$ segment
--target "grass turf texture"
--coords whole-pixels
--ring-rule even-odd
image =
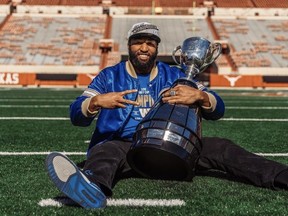
[[[43,199],[54,198],[61,195],[49,180],[44,167],[45,155],[17,156],[0,156],[0,211],[1,215],[150,215],[287,215],[288,209],[288,191],[273,191],[256,187],[242,183],[230,181],[224,178],[218,178],[207,176],[197,176],[190,182],[161,181],[142,179],[129,179],[120,181],[114,189],[113,199],[180,199],[185,201],[186,206],[164,207],[143,207],[109,206],[105,210],[88,211],[81,208],[68,206],[60,207],[42,207],[37,204]],[[94,125],[87,128],[76,127],[72,126],[69,120],[54,121],[50,120],[0,120],[0,152],[21,152],[74,151],[85,152],[88,144],[84,142],[90,138]],[[213,122],[203,120],[203,136],[217,136],[229,138],[248,150],[253,152],[274,153],[287,153],[288,145],[288,122],[240,121],[222,121]],[[65,117],[69,116],[68,108],[71,101],[80,94],[83,90],[75,89],[0,89],[0,117]],[[219,90],[228,108],[224,118],[251,118],[288,119],[288,112],[284,109],[265,109],[261,110],[253,109],[229,109],[229,106],[274,107],[287,107],[287,97],[277,96],[274,91],[229,91]],[[66,105],[67,107],[36,108],[26,107],[24,105]],[[271,159],[288,164],[288,157],[268,157]],[[68,156],[77,163],[84,159],[85,155],[75,156]],[[4,105],[14,105],[10,108],[4,107]],[[266,96],[267,92],[273,96]]]

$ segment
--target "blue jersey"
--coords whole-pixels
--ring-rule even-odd
[[[82,102],[89,97],[99,94],[103,94],[111,92],[119,92],[134,89],[138,89],[138,92],[125,95],[125,99],[132,100],[136,100],[140,91],[141,93],[141,86],[137,74],[133,71],[129,70],[129,61],[123,61],[111,67],[108,67],[102,70],[92,81],[88,87],[70,106],[70,117],[72,124],[80,126],[89,126],[94,119],[90,117],[86,117],[82,112],[81,107]],[[101,109],[96,124],[95,130],[92,137],[89,149],[95,145],[112,139],[118,136],[121,137],[122,132],[130,118],[137,115],[132,114],[135,110],[134,106],[128,104],[126,108],[106,109]],[[179,68],[175,66],[169,66],[168,64],[161,62],[157,62],[155,67],[150,74],[147,87],[145,91],[149,92],[149,101],[156,101],[159,96],[165,91],[171,87],[175,80],[181,77],[186,77],[185,73]],[[197,81],[195,81],[198,86],[198,89],[211,93],[215,98],[217,103],[215,109],[211,112],[202,112],[202,118],[209,120],[216,120],[220,118],[224,115],[225,106],[221,98],[214,92],[209,90]],[[132,134],[132,133],[126,138],[131,138]],[[150,108],[146,107],[146,112]],[[133,131],[133,128],[128,129]],[[140,94],[145,95],[143,92]],[[137,125],[135,125],[135,131]],[[149,105],[152,104],[148,102]]]

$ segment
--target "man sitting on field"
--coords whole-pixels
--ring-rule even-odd
[[[58,189],[84,208],[102,208],[106,206],[106,197],[112,197],[112,189],[118,180],[127,176],[132,177],[136,175],[127,162],[126,156],[133,142],[132,138],[138,125],[144,117],[142,110],[150,108],[161,94],[163,102],[171,104],[196,105],[200,107],[203,118],[207,120],[219,120],[224,114],[225,106],[219,95],[203,86],[199,81],[195,80],[198,89],[183,84],[170,88],[174,81],[181,77],[186,77],[185,73],[177,67],[172,67],[162,62],[156,60],[160,40],[158,27],[150,23],[143,22],[133,25],[128,34],[128,40],[129,60],[104,69],[94,78],[88,88],[70,105],[70,117],[73,124],[79,126],[89,126],[97,116],[96,127],[90,143],[84,167],[82,171],[64,155],[56,152],[49,154],[46,160],[46,164],[49,176]],[[202,137],[202,150],[195,171],[213,169],[228,173],[236,178],[245,180],[256,186],[274,189],[279,188],[287,189],[288,177],[288,166],[248,152],[234,143],[230,140],[216,137]],[[138,99],[144,95],[150,99],[144,103]]]

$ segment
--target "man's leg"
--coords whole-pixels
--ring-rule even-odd
[[[269,188],[281,187],[287,189],[288,180],[287,178],[288,170],[288,166],[265,158],[261,156],[259,156],[247,151],[234,143],[230,140],[222,138],[214,137],[207,137],[202,139],[203,147],[198,164],[199,168],[211,169],[215,169],[223,171],[228,173],[235,177],[245,180],[257,186]]]
[[[108,197],[112,196],[112,189],[118,180],[125,177],[130,175],[130,173],[132,177],[134,173],[129,166],[126,160],[126,155],[130,148],[132,143],[128,141],[118,140],[113,140],[101,144],[95,145],[90,151],[84,166],[83,171],[86,175],[91,181],[96,183]]]
[[[104,208],[106,205],[106,197],[99,187],[92,182],[91,183],[88,179],[71,160],[64,155],[57,152],[53,152],[48,155],[45,162],[49,177],[58,189],[63,193],[80,205],[85,208],[89,209],[100,208]]]

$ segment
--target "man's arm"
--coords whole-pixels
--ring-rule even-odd
[[[202,105],[202,115],[204,119],[209,120],[217,120],[223,117],[225,112],[225,105],[221,97],[216,93],[212,91],[202,91],[208,95],[210,103],[210,106],[208,107]]]
[[[179,104],[190,105],[195,104],[201,107],[202,109],[202,115],[204,119],[211,120],[216,120],[221,118],[224,114],[225,110],[225,106],[223,101],[219,95],[212,91],[208,91],[205,87],[201,90],[185,85],[178,85],[162,94],[163,98],[162,97],[163,102],[174,104],[174,103]],[[173,94],[170,94],[172,90]]]
[[[87,111],[87,103],[90,99],[91,98],[86,96],[80,95],[70,106],[70,119],[73,125],[78,126],[89,126],[93,120],[96,115],[92,116],[88,116]]]

